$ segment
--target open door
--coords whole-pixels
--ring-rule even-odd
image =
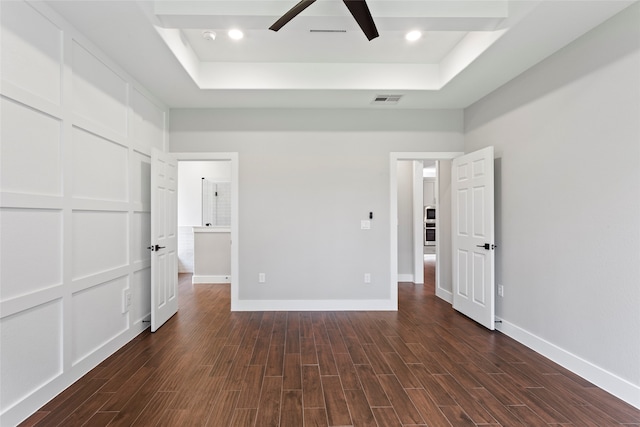
[[[495,290],[495,251],[494,228],[494,152],[492,146],[454,159],[452,167],[452,211],[453,281],[453,308],[489,329],[494,330]]]
[[[151,244],[149,248],[152,252],[151,261],[151,332],[154,332],[178,311],[177,237],[177,161],[168,154],[153,148],[152,154],[151,177]]]

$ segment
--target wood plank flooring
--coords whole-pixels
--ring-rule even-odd
[[[256,312],[230,313],[229,285],[191,285],[190,275],[180,275],[180,312],[154,334],[144,332],[27,419],[23,426],[294,426],[589,426],[640,426],[640,411],[497,332],[490,332],[455,312],[449,305],[434,296],[433,282],[421,286],[403,282],[399,287],[399,312]],[[425,279],[434,277],[434,262],[425,262]]]

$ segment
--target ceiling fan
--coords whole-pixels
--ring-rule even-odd
[[[343,1],[369,41],[379,36],[377,29],[365,0],[343,0]],[[277,31],[317,0],[302,0],[288,11],[269,28],[274,31]]]

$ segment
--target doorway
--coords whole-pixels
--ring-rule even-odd
[[[229,283],[230,275],[230,202],[231,162],[227,160],[187,160],[178,161],[178,207],[177,211],[178,229],[178,273],[192,273],[192,283]]]
[[[440,218],[441,211],[439,205],[439,182],[438,169],[440,161],[428,160],[419,162],[422,166],[422,203],[423,207],[422,216],[422,232],[423,254],[422,264],[423,270],[423,284],[435,287],[437,270],[436,267],[436,246],[442,230],[438,225]]]
[[[233,152],[229,153],[170,153],[177,159],[180,165],[186,162],[196,162],[200,163],[215,162],[224,162],[228,169],[228,174],[230,193],[228,219],[229,226],[230,236],[230,273],[231,301],[231,312],[237,307],[238,296],[239,258],[239,244],[238,231],[239,213],[238,209],[239,189],[239,175],[238,177],[239,164],[238,153]],[[207,226],[202,221],[203,217],[211,218],[209,214],[202,208],[202,202],[198,202],[196,210],[197,218],[191,220],[200,223],[195,226]],[[202,201],[202,182],[196,182],[195,186],[196,197]],[[211,182],[216,181],[216,177],[211,177]],[[209,219],[206,220],[213,226]],[[209,190],[209,184],[205,190]]]
[[[398,198],[398,162],[403,160],[418,161],[414,163],[433,162],[438,162],[437,174],[442,178],[451,176],[450,160],[463,154],[462,152],[410,152],[406,153],[396,152],[390,154],[390,237],[391,295],[397,298],[398,284],[398,241],[399,237]],[[435,250],[436,259],[435,266],[435,295],[449,303],[453,303],[452,284],[452,270],[451,237],[445,230],[450,229],[451,205],[450,193],[448,193],[446,184],[438,196],[438,205],[441,212],[437,227],[441,229],[440,236],[436,241]],[[418,203],[414,202],[414,267],[418,266],[424,272],[423,216],[424,210],[422,188]],[[422,165],[420,171],[420,182],[422,182]]]

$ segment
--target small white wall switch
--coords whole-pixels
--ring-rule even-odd
[[[371,229],[371,221],[369,220],[361,220],[361,229],[363,230],[367,230]]]
[[[503,297],[504,295],[504,289],[503,285],[498,285],[497,288],[498,296]]]
[[[258,282],[261,283],[265,283],[266,281],[266,274],[264,273],[259,273]]]
[[[371,274],[369,273],[365,273],[364,276],[364,283],[371,283]]]

